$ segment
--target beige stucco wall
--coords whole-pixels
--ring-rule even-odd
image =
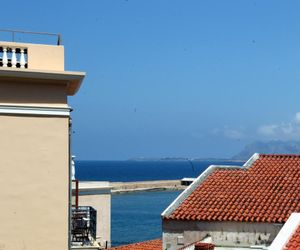
[[[212,241],[216,246],[239,247],[248,247],[254,245],[270,245],[280,230],[282,226],[281,224],[265,223],[253,223],[231,222],[210,222],[188,221],[183,221],[163,220],[163,249],[174,250],[178,249],[184,246],[203,239],[208,236],[212,237]],[[183,237],[183,244],[178,244],[179,240],[178,239]]]
[[[11,116],[0,115],[0,198],[1,202],[0,211],[0,250],[39,250],[68,249],[68,209],[69,171],[68,164],[69,160],[68,143],[68,118],[46,117]]]
[[[67,93],[66,85],[49,83],[45,83],[39,84],[32,81],[25,83],[19,80],[15,79],[14,80],[1,82],[0,85],[0,104],[7,105],[37,106],[52,107],[68,107],[67,102]]]

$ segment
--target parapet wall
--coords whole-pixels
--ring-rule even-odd
[[[21,43],[0,41],[1,50],[3,54],[1,57],[5,61],[5,57],[11,64],[15,57],[16,62],[21,61],[22,56],[25,64],[26,64],[26,68],[33,70],[41,70],[60,71],[64,71],[64,47],[60,45],[47,45],[41,44]],[[20,61],[19,59],[19,55],[20,53]],[[5,62],[2,63],[5,65]]]

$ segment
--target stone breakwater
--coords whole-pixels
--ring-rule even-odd
[[[183,190],[187,187],[182,185],[180,180],[160,180],[158,181],[148,181],[128,182],[111,182],[110,184],[112,187],[112,193],[135,192],[144,191],[152,191],[173,190]]]

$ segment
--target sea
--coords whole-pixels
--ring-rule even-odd
[[[76,171],[76,178],[81,181],[99,181],[122,182],[161,180],[174,180],[181,179],[185,177],[198,177],[209,165],[242,165],[245,163],[240,161],[220,160],[130,160],[126,161],[75,161]],[[161,237],[161,219],[160,215],[167,207],[180,193],[180,191],[153,191],[149,192],[139,192],[116,194],[112,194],[111,215],[111,234],[112,246],[122,245]]]

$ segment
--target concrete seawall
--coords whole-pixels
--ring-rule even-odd
[[[112,187],[112,193],[135,192],[142,191],[150,191],[171,190],[183,190],[187,187],[186,186],[182,186],[180,180],[160,180],[158,181],[149,181],[129,182],[111,182],[110,184]]]

